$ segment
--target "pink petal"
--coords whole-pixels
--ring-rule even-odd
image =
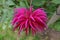
[[[15,13],[24,14],[27,9],[25,8],[15,8],[14,11]]]
[[[28,26],[28,18],[25,23],[25,28],[29,27]]]
[[[12,25],[14,25],[14,23],[19,19],[15,18],[14,18],[12,22]]]
[[[34,29],[35,31],[36,29],[29,20],[30,27]]]
[[[26,28],[26,29],[25,31],[27,36],[29,33],[29,28],[30,27]]]
[[[33,6],[30,6],[30,12],[32,12]]]
[[[36,33],[36,31],[35,30],[31,28],[32,33],[33,37]]]
[[[19,19],[25,16],[23,15],[21,15],[17,18]]]
[[[15,31],[19,26],[20,25],[19,22],[16,26],[15,24],[13,30]]]
[[[38,30],[36,31],[39,31],[40,33],[41,30],[37,24],[33,22],[34,27]]]
[[[35,20],[31,15],[30,17],[34,22]]]
[[[38,17],[35,17],[36,21],[37,19],[38,21],[39,22],[45,26],[46,28],[46,24]]]
[[[46,12],[43,10],[42,11],[39,7],[39,9],[37,9],[32,13],[35,15],[37,15],[46,16]]]
[[[41,19],[42,20],[46,23],[48,19],[47,18],[47,17],[42,16],[40,17]]]

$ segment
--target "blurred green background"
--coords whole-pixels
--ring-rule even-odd
[[[17,33],[18,33],[17,29],[14,33],[12,30],[13,30],[11,25],[11,21],[13,16],[13,12],[14,8],[23,7],[29,8],[30,2],[30,0],[0,0],[0,40],[37,40],[41,39],[37,36],[34,37],[30,35],[28,36],[24,35],[26,34],[22,32],[19,38],[18,35]],[[60,3],[60,0],[33,0],[32,4],[34,7],[34,9],[39,8],[44,8],[47,13],[48,17],[48,21],[50,19],[56,10]],[[56,21],[57,22],[49,26],[49,28],[56,29],[54,30],[60,31],[60,19],[59,19]]]

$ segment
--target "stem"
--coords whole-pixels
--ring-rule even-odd
[[[32,0],[30,0],[30,8],[32,5]]]
[[[25,3],[28,8],[29,8],[29,6],[27,2],[27,0],[25,0]]]

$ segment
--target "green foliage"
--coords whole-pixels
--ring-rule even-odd
[[[60,19],[58,20],[53,24],[52,24],[48,27],[51,28],[57,31],[60,31]]]
[[[40,6],[44,5],[44,3],[48,0],[33,0],[33,3],[31,3],[35,6]]]
[[[60,0],[52,0],[53,3],[60,4]]]
[[[33,40],[40,40],[40,37],[37,35],[36,35]]]

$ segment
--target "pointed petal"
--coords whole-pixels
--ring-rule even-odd
[[[35,20],[31,15],[30,17],[34,22]]]
[[[38,30],[37,31],[41,32],[41,30],[37,24],[33,22],[34,27]]]
[[[14,23],[19,19],[15,18],[12,20],[12,25],[14,25]]]
[[[18,28],[20,24],[18,23],[19,24],[15,24],[13,29],[14,31]]]
[[[32,33],[33,37],[36,33],[36,31],[35,30],[31,28]]]
[[[28,26],[28,18],[25,23],[25,28],[29,27]]]
[[[30,12],[32,12],[33,6],[30,6]]]
[[[25,16],[23,15],[21,15],[17,18],[19,19]]]
[[[42,20],[46,23],[48,19],[47,17],[41,16],[40,15],[41,20]]]
[[[26,29],[25,31],[27,36],[29,33],[29,28],[30,27],[26,28]]]
[[[43,22],[39,17],[35,17],[36,21],[40,22],[41,25],[45,27],[47,27],[46,23]]]
[[[36,29],[29,20],[30,27],[34,29],[35,31]]]
[[[22,26],[23,25],[21,25],[18,33],[19,35],[22,30]]]
[[[32,13],[35,15],[47,16],[45,11],[43,9],[42,11],[40,7],[39,9],[37,9]]]

